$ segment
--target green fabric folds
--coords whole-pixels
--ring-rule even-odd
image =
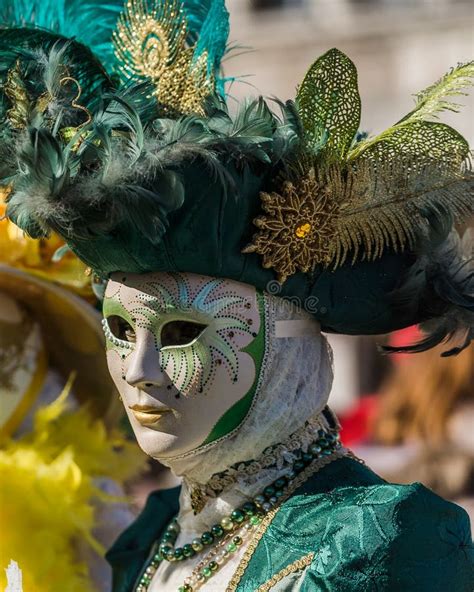
[[[460,507],[442,499],[420,484],[396,485],[386,483],[366,467],[348,458],[333,462],[309,479],[280,509],[260,541],[235,592],[253,592],[292,563],[314,552],[310,565],[284,576],[271,590],[281,592],[432,592],[472,592],[474,580],[474,548],[472,544],[468,516]],[[130,592],[147,554],[146,549],[161,533],[177,506],[178,489],[153,495],[141,516],[122,536],[107,555],[115,574],[113,592]]]

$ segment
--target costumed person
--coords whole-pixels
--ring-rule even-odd
[[[114,55],[97,44],[102,62],[77,39],[67,40],[57,33],[17,28],[0,32],[3,86],[2,173],[11,188],[6,215],[33,238],[57,231],[72,249],[107,284],[103,306],[108,364],[140,446],[182,478],[182,487],[152,494],[137,521],[121,535],[107,555],[114,571],[113,592],[276,591],[471,591],[473,579],[472,547],[467,513],[420,485],[387,484],[339,443],[337,420],[327,406],[332,380],[331,354],[321,330],[352,334],[380,334],[426,320],[427,338],[410,349],[422,350],[459,333],[460,341],[445,353],[454,353],[469,344],[472,331],[472,271],[450,238],[454,222],[472,210],[472,182],[466,141],[451,127],[431,120],[441,109],[454,108],[447,98],[468,84],[474,66],[460,65],[420,95],[412,112],[377,137],[359,134],[360,110],[356,68],[347,56],[334,48],[315,61],[299,87],[295,102],[277,103],[283,115],[277,117],[262,98],[246,102],[233,117],[227,111],[220,62],[226,50],[228,15],[223,1],[128,1],[113,34]]]
[[[116,392],[103,359],[103,337],[99,314],[90,303],[96,301],[84,264],[69,252],[56,262],[53,254],[65,244],[56,236],[37,241],[27,237],[11,222],[4,220],[0,223],[0,518],[2,526],[0,537],[0,588],[4,590],[7,584],[5,569],[11,559],[19,565],[25,592],[103,592],[111,587],[110,571],[103,557],[106,548],[132,519],[122,488],[123,481],[136,475],[142,466],[143,458],[117,428],[117,420],[120,416]],[[0,215],[4,213],[5,205],[0,195]]]

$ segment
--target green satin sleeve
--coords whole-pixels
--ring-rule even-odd
[[[469,519],[465,511],[455,504],[447,502],[420,484],[414,484],[410,493],[398,507],[395,516],[397,523],[397,535],[388,548],[388,589],[424,592],[474,592],[474,547],[472,543]]]
[[[363,469],[352,468],[347,461],[337,463],[324,474],[324,491],[308,486],[281,508],[261,539],[237,587],[237,592],[256,592],[262,586],[272,592],[474,592],[474,557],[468,516],[460,507],[444,500],[420,484],[406,485],[395,485],[384,483],[364,483]],[[361,482],[346,486],[331,488],[330,481],[339,482],[338,474],[345,464],[346,469],[361,473]],[[306,565],[298,567],[299,560],[305,558]]]

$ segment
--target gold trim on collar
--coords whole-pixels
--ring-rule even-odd
[[[269,511],[262,520],[249,544],[226,589],[226,592],[235,592],[262,537],[285,501],[308,479],[317,472],[334,461],[349,455],[349,451],[343,448],[336,451],[331,455],[324,457],[313,463],[297,476],[282,498],[279,506]]]
[[[256,592],[269,592],[276,584],[282,580],[287,576],[292,573],[299,571],[306,567],[310,565],[316,553],[312,552],[301,558],[294,561],[290,564],[281,570],[266,582],[258,588]]]

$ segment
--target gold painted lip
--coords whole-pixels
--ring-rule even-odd
[[[136,404],[128,407],[133,411],[136,411],[141,413],[150,414],[158,413],[160,414],[172,410],[166,407],[161,407],[146,405],[140,405]]]
[[[160,408],[160,407],[144,405],[132,405],[134,406],[129,406],[134,416],[139,423],[146,426],[149,425],[153,425],[160,421],[161,418],[166,414],[172,411],[171,409],[164,407]]]

